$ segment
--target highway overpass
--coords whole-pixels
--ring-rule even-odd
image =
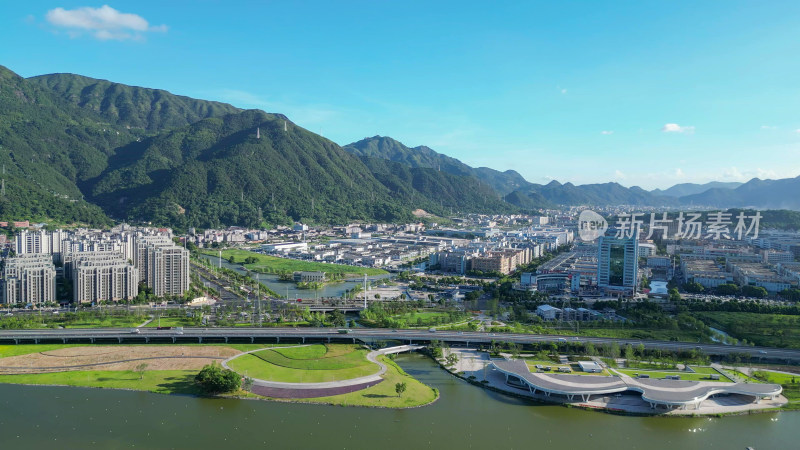
[[[365,328],[349,328],[345,334],[334,328],[270,328],[237,327],[233,328],[191,328],[163,330],[152,328],[116,328],[62,329],[0,330],[0,344],[42,343],[47,342],[76,343],[165,343],[272,342],[372,342],[380,340],[393,340],[411,344],[426,344],[433,340],[443,341],[451,345],[471,346],[490,343],[494,341],[526,344],[553,342],[560,344],[589,342],[599,345],[617,342],[621,347],[630,344],[636,346],[642,344],[645,348],[673,351],[685,351],[698,350],[709,355],[749,354],[753,360],[800,363],[800,350],[762,347],[735,346],[683,342],[568,336],[501,333],[385,329]]]

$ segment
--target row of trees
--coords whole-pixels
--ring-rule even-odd
[[[736,284],[732,283],[728,283],[722,284],[713,289],[708,290],[698,282],[690,282],[683,285],[683,289],[687,292],[697,294],[704,293],[706,292],[724,296],[738,296],[738,295],[755,298],[766,298],[768,295],[768,291],[764,288],[760,286],[745,285],[740,287]],[[798,298],[800,298],[800,290],[797,291]]]

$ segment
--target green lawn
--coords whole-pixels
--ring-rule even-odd
[[[379,369],[376,365],[366,360],[367,351],[351,345],[333,345],[327,346],[316,345],[312,346],[267,350],[241,356],[229,362],[230,367],[240,373],[255,378],[272,381],[287,382],[309,383],[335,381],[361,377],[376,373]],[[322,350],[327,350],[323,355]]]
[[[800,409],[800,375],[792,375],[783,373],[779,373],[765,370],[757,370],[754,374],[760,381],[780,384],[783,388],[783,395],[789,400],[788,404],[784,406],[784,409],[793,410]]]
[[[181,317],[162,317],[159,322],[159,317],[155,317],[151,322],[146,325],[146,327],[156,327],[160,326],[165,327],[184,327],[195,326],[195,322],[193,318]]]
[[[365,365],[367,350],[357,350],[341,356],[335,357],[323,357],[316,359],[295,359],[289,358],[274,350],[264,350],[251,354],[270,364],[290,369],[324,371],[335,371],[353,368]]]
[[[695,312],[691,314],[710,326],[722,330],[740,340],[745,339],[750,342],[760,346],[800,348],[800,316],[792,315],[748,313],[744,312],[725,312],[716,311],[712,312]]]
[[[635,378],[637,373],[640,374],[646,374],[655,379],[665,378],[667,376],[676,375],[680,375],[681,380],[698,381],[712,381],[709,377],[710,372],[708,373],[694,373],[683,371],[655,371],[639,369],[614,369],[617,371]],[[720,382],[733,382],[728,377],[721,373],[714,370],[712,373],[720,375]]]
[[[303,399],[297,399],[292,401],[311,403],[322,403],[345,406],[360,406],[394,408],[404,408],[421,406],[433,402],[438,396],[438,391],[427,386],[407,374],[391,360],[384,357],[379,358],[387,367],[387,372],[383,375],[384,381],[367,389],[351,393],[327,397]],[[408,389],[399,397],[395,390],[395,385],[401,382],[405,382]]]
[[[309,261],[304,261],[265,255],[241,249],[229,249],[221,251],[224,259],[228,260],[230,256],[234,256],[236,263],[242,263],[247,257],[254,257],[258,259],[257,263],[244,265],[247,269],[258,271],[262,271],[268,273],[275,273],[301,271],[322,271],[331,274],[353,274],[362,275],[365,273],[370,276],[375,275],[379,275],[389,273],[384,270],[375,268],[369,268],[337,264],[324,263]],[[218,252],[208,250],[205,254],[213,256],[218,256]]]
[[[305,346],[284,348],[273,350],[286,358],[297,359],[313,359],[325,357],[328,352],[328,346],[319,344]]]
[[[140,390],[168,394],[196,394],[200,393],[193,381],[197,371],[193,370],[165,370],[163,371],[145,371],[141,380],[139,374],[132,371],[77,371],[35,374],[0,375],[0,383],[80,386],[87,387],[93,387]]]
[[[0,358],[22,355],[41,352],[56,350],[64,348],[86,346],[86,344],[21,344],[19,345],[0,345]]]

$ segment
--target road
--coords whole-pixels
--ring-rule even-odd
[[[362,328],[351,328],[347,334],[340,333],[334,328],[185,328],[181,331],[173,330],[140,329],[138,333],[132,333],[130,328],[0,330],[0,343],[14,343],[46,340],[67,342],[103,339],[121,342],[142,342],[151,339],[171,339],[177,342],[220,340],[237,339],[241,340],[288,339],[303,341],[307,339],[338,340],[397,340],[412,343],[439,340],[454,344],[475,345],[494,341],[524,344],[545,342],[609,344],[615,342],[621,346],[643,344],[645,348],[675,351],[690,351],[696,349],[710,355],[749,354],[752,358],[766,360],[800,361],[800,350],[759,347],[746,347],[682,342],[588,337],[475,332],[403,330]]]

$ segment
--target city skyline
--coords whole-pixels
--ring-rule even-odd
[[[609,182],[654,189],[681,183],[794,177],[800,174],[800,123],[792,114],[800,93],[793,84],[800,63],[788,57],[800,33],[792,23],[800,7],[789,2],[772,4],[767,8],[740,3],[725,6],[677,4],[653,14],[649,5],[499,5],[488,11],[448,4],[422,5],[245,4],[240,8],[216,8],[216,2],[202,2],[187,16],[184,5],[143,2],[91,6],[80,2],[40,1],[9,5],[3,21],[4,37],[26,42],[24,46],[3,46],[0,62],[25,77],[54,72],[70,72],[111,81],[164,89],[174,93],[286,114],[293,121],[342,145],[373,135],[390,136],[411,147],[425,145],[474,166],[516,170],[534,184],[554,180],[579,184]],[[208,66],[209,53],[218,63]]]

